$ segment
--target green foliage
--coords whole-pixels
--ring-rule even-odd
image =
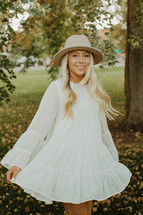
[[[128,42],[130,42],[132,46],[132,47],[137,48],[141,48],[143,45],[143,2],[142,0],[138,0],[134,6],[136,12],[136,16],[134,22],[136,22],[136,27],[132,29],[130,36],[128,40]]]
[[[106,1],[106,10],[103,1],[99,1],[89,0],[87,1],[69,1],[69,4],[71,9],[76,14],[72,17],[73,25],[74,27],[72,32],[76,34],[85,34],[90,39],[92,46],[99,48],[104,54],[104,60],[101,66],[102,68],[104,65],[113,66],[117,62],[115,58],[114,46],[112,42],[109,38],[110,36],[110,32],[114,31],[113,24],[112,26],[111,20],[113,17],[112,13],[108,12],[107,8],[111,5],[111,1]],[[106,36],[104,39],[99,36],[97,28],[97,24],[101,26],[101,29],[105,21],[107,21],[108,19],[109,30],[111,30],[104,35],[108,35],[108,39]],[[104,29],[106,29],[105,26]]]
[[[111,0],[106,0],[106,6],[104,6],[105,2],[101,0],[97,1],[93,0],[65,0],[67,1],[60,0],[50,1],[44,0],[24,0],[18,1],[12,0],[13,1],[8,1],[1,0],[0,3],[0,22],[2,26],[0,33],[0,52],[5,52],[4,50],[9,53],[13,56],[17,55],[26,56],[27,60],[23,66],[22,72],[25,72],[29,65],[30,60],[30,56],[46,59],[47,56],[52,59],[53,55],[61,48],[62,48],[66,38],[72,34],[83,34],[87,35],[90,40],[92,45],[100,49],[104,54],[104,60],[101,66],[102,67],[106,66],[104,65],[113,66],[117,62],[115,56],[115,49],[117,48],[112,42],[112,36],[114,33],[114,28],[111,22],[113,15],[109,10],[109,8],[112,4]],[[14,17],[18,17],[19,14],[24,14],[24,12],[29,12],[29,17],[25,20],[21,20],[21,27],[22,31],[14,32],[10,25],[10,20]],[[46,68],[52,79],[57,77],[59,71],[58,68],[51,64],[48,64]],[[97,28],[97,24],[102,27],[104,22],[108,21],[109,29],[104,28],[105,32],[105,36],[102,38],[99,36]],[[7,85],[5,81],[5,91],[6,89],[10,92]],[[27,10],[24,6],[28,3],[29,5]],[[2,61],[7,59],[1,58],[1,62]],[[131,39],[136,41],[136,37]],[[4,72],[5,68],[0,68]],[[139,14],[139,21],[141,16]],[[117,38],[120,36],[118,34]],[[3,62],[0,63],[3,65]],[[118,2],[117,0],[114,2]],[[8,58],[10,62],[10,58]]]
[[[118,24],[114,25],[114,30],[113,32],[111,27],[110,31],[112,31],[109,36],[110,36],[111,40],[114,41],[114,45],[116,49],[119,49],[120,53],[125,53],[126,41],[126,31],[127,25],[126,27],[127,19],[126,21],[127,9],[127,1],[125,0],[118,0],[114,2],[116,3],[115,6],[115,11],[112,12],[113,14],[119,22]]]
[[[25,0],[17,1],[13,0],[9,1],[1,0],[0,3],[0,23],[1,27],[0,32],[0,77],[1,81],[0,90],[0,104],[1,106],[5,100],[6,102],[10,101],[10,92],[11,94],[15,90],[15,86],[12,84],[11,79],[16,78],[13,71],[14,66],[12,62],[9,57],[12,49],[16,49],[17,44],[12,42],[14,39],[16,35],[15,31],[12,28],[10,24],[12,18],[17,17],[18,17],[18,14],[24,14],[25,11],[29,12],[29,16],[33,16],[30,12],[35,9],[36,13],[33,15],[38,17],[42,10],[42,12],[41,17],[42,15],[46,16],[46,12],[45,8],[41,6],[38,2],[36,2]],[[34,3],[31,3],[29,9],[24,9],[23,4],[29,3],[32,2]],[[3,52],[4,52],[8,53],[4,55]]]
[[[1,33],[1,53],[4,47],[11,45],[10,51],[14,54],[19,54],[27,57],[27,61],[24,64],[24,68],[20,71],[25,72],[29,65],[29,58],[31,55],[37,57],[44,57],[48,56],[52,58],[53,56],[59,49],[63,45],[65,41],[68,36],[74,33],[83,34],[87,35],[91,41],[92,45],[97,47],[102,50],[105,54],[105,63],[108,58],[108,65],[114,65],[116,61],[115,60],[112,43],[108,39],[102,40],[97,33],[96,23],[99,23],[102,27],[101,15],[104,15],[104,20],[109,20],[110,30],[113,30],[111,23],[112,14],[106,11],[103,5],[102,1],[94,1],[90,0],[86,1],[56,1],[49,0],[47,4],[47,0],[35,1],[21,0],[21,5],[19,1],[1,1],[1,11],[2,17],[1,21],[3,26],[3,30]],[[9,18],[17,17],[19,13],[22,14],[26,11],[28,11],[30,15],[26,21],[22,21],[21,24],[24,31],[15,33],[10,26],[10,22]],[[50,64],[47,68],[48,73],[51,74],[51,78],[55,78],[58,73],[58,68]],[[26,4],[30,2],[30,6],[27,10],[22,7]],[[48,10],[48,16],[45,15]],[[111,1],[108,1],[109,6]],[[7,26],[7,31],[4,30]]]
[[[3,100],[5,99],[6,102],[10,101],[10,100],[9,96],[10,98],[9,91],[11,94],[15,90],[15,86],[11,83],[11,79],[16,78],[15,73],[14,75],[13,67],[14,67],[11,61],[4,55],[0,55],[0,84],[1,82],[0,89],[0,105],[1,105]]]

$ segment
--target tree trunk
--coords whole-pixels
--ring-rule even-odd
[[[126,49],[125,70],[125,97],[126,101],[125,102],[125,106],[126,114],[121,127],[125,128],[132,129],[136,131],[140,131],[143,132],[143,45],[139,48],[134,48],[128,41],[129,37],[132,33],[132,30],[142,25],[143,27],[143,22],[137,23],[136,15],[137,13],[135,6],[135,4],[139,3],[139,0],[128,0],[127,2],[128,6],[127,19],[127,36]]]

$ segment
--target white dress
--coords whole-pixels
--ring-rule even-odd
[[[119,157],[110,132],[108,128],[106,117],[103,111],[99,113],[99,105],[90,97],[88,85],[81,86],[77,85],[76,89],[74,89],[75,85],[73,82],[70,82],[71,87],[77,95],[77,101],[72,107],[74,115],[74,119],[66,118],[63,119],[64,110],[63,108],[65,96],[62,90],[62,80],[61,78],[50,83],[42,99],[38,110],[26,131],[22,134],[10,151],[8,151],[1,161],[0,164],[9,169],[13,166],[17,166],[22,169],[13,182],[21,187],[24,191],[37,199],[45,202],[45,204],[51,204],[55,201],[62,202],[68,202],[77,204],[91,200],[104,200],[114,195],[123,191],[130,181],[132,174],[126,166],[119,162]]]

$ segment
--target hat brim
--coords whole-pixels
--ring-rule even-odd
[[[54,55],[53,59],[53,63],[58,66],[61,66],[62,59],[64,56],[66,54],[71,51],[78,50],[83,50],[91,52],[93,54],[94,64],[96,64],[100,63],[103,59],[103,55],[101,51],[95,48],[82,46],[75,46],[77,47],[73,47],[65,48],[59,51]]]

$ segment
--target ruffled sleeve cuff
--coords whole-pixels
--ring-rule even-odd
[[[7,153],[3,158],[0,163],[2,164],[0,165],[2,165],[8,169],[9,169],[13,166],[17,166],[21,168],[22,169],[24,168],[30,159],[30,153],[27,151],[22,150],[17,148],[13,149],[12,149],[9,151]]]
[[[28,130],[29,131],[24,132],[17,141],[11,150],[8,151],[3,158],[0,163],[5,167],[9,169],[13,166],[17,166],[21,168],[22,169],[29,163],[38,152],[42,146],[43,140],[43,138],[36,133]]]

